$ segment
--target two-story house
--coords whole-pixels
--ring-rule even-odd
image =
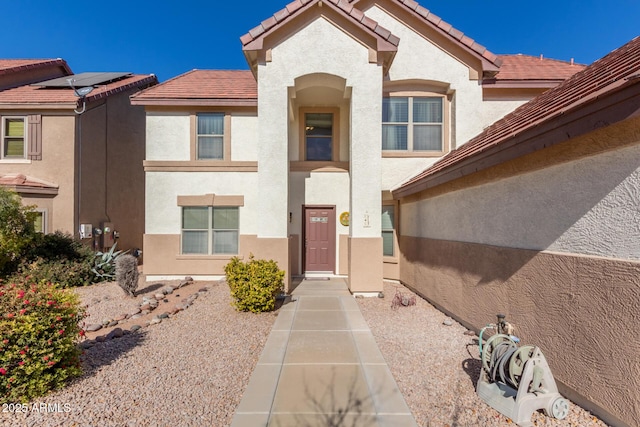
[[[14,189],[22,198],[24,204],[35,206],[39,214],[36,226],[42,232],[64,231],[82,239],[96,248],[108,247],[120,240],[119,247],[128,248],[141,247],[144,227],[144,173],[141,165],[144,158],[144,109],[129,104],[129,96],[158,82],[154,75],[133,75],[129,73],[88,73],[74,74],[64,60],[21,60],[9,59],[0,61],[0,185]]]
[[[145,273],[150,280],[191,275],[198,279],[224,275],[223,267],[233,255],[273,258],[290,276],[320,274],[346,275],[352,293],[378,293],[384,278],[399,279],[397,228],[400,211],[389,191],[471,138],[503,115],[583,68],[571,63],[519,55],[497,56],[415,2],[387,0],[361,1],[294,1],[240,38],[250,71],[194,70],[132,96],[131,104],[145,107],[147,124],[145,169],[146,189]]]

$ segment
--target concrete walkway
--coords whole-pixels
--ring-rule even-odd
[[[342,426],[365,427],[416,427],[416,422],[402,397],[354,298],[350,294],[343,279],[303,280],[292,293],[292,300],[282,307],[232,422],[232,427],[335,427]]]

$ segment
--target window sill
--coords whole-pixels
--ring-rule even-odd
[[[257,172],[258,168],[258,162],[250,161],[199,160],[185,161],[166,161],[144,160],[143,165],[145,172]]]
[[[383,254],[383,263],[392,264],[397,264],[399,263],[399,259],[397,257],[391,256],[384,256]]]
[[[7,164],[31,164],[32,162],[31,160],[27,159],[0,159],[0,163]]]
[[[241,255],[227,254],[211,255],[183,254],[179,254],[175,256],[177,260],[231,260],[234,256],[242,260],[245,258]]]
[[[442,151],[430,151],[418,152],[400,151],[382,150],[382,158],[436,158],[444,156],[448,152]]]

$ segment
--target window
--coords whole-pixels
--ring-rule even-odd
[[[214,254],[238,254],[239,224],[239,207],[183,206],[182,211],[182,254],[199,254],[203,255]]]
[[[22,117],[4,117],[2,121],[2,143],[1,158],[10,159],[26,159],[26,120]]]
[[[395,206],[391,205],[383,205],[382,208],[382,214],[381,223],[383,243],[383,256],[394,256],[395,234]]]
[[[46,212],[45,210],[37,210],[33,212],[33,220],[35,232],[40,233],[47,233]]]
[[[443,151],[443,97],[384,97],[383,101],[382,130],[382,150],[421,152],[434,151]]]
[[[305,113],[305,149],[307,161],[331,161],[333,157],[333,113]]]
[[[224,157],[224,113],[201,113],[197,115],[197,132],[196,130],[197,148],[197,160],[222,160]]]

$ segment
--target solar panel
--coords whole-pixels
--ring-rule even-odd
[[[76,88],[94,86],[104,84],[114,81],[126,76],[129,76],[133,73],[123,72],[86,72],[69,76],[57,78],[37,83],[32,84],[32,86],[53,87],[70,87],[68,79],[72,79],[72,85]]]

